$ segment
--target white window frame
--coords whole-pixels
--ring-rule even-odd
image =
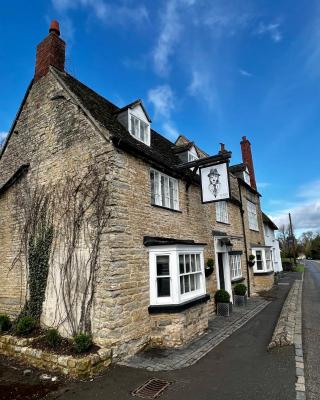
[[[171,246],[155,246],[149,247],[150,288],[150,305],[161,305],[180,304],[199,297],[206,294],[206,286],[204,268],[203,246],[169,245]],[[199,254],[200,258],[200,271],[195,273],[199,275],[199,289],[191,291],[187,293],[181,293],[180,276],[179,255],[183,254],[188,255]],[[169,255],[170,285],[170,296],[164,297],[158,297],[157,284],[157,256],[161,255]]]
[[[243,173],[244,180],[247,184],[251,186],[250,175],[248,171],[249,170],[245,170]]]
[[[129,129],[130,134],[136,139],[144,143],[149,146],[150,146],[150,124],[149,124],[138,117],[134,114],[129,112],[128,115],[128,119],[129,119],[128,123]],[[132,119],[136,119],[138,126],[138,131],[136,135],[134,131],[133,133]],[[145,133],[144,131],[145,138],[141,138],[141,126],[145,125],[143,126],[145,126]]]
[[[150,170],[150,186],[151,200],[151,204],[179,211],[179,184],[178,180],[167,175],[152,168]],[[153,183],[152,180],[152,173],[153,175]]]
[[[189,151],[188,152],[188,162],[191,162],[199,159],[200,158],[196,155]]]
[[[216,222],[220,222],[222,223],[229,224],[228,206],[226,201],[219,201],[215,203],[216,205]]]
[[[252,248],[252,253],[255,257],[255,263],[253,268],[255,274],[263,273],[267,272],[274,271],[273,259],[272,254],[272,249],[270,248]],[[257,258],[256,253],[257,251],[261,251],[261,253],[262,269],[258,269],[257,266]],[[266,252],[270,252],[270,257],[269,259]]]
[[[229,257],[230,275],[231,281],[233,281],[237,279],[242,278],[241,258],[241,254],[230,254]]]
[[[256,204],[248,200],[247,201],[247,207],[248,221],[249,229],[257,231],[259,231],[258,218],[257,213],[257,209]]]

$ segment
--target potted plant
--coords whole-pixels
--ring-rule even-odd
[[[214,260],[212,258],[208,258],[205,268],[205,276],[208,277],[213,273],[214,269]]]
[[[247,301],[247,294],[246,296],[247,289],[246,285],[240,283],[234,286],[234,304],[237,306],[242,306],[246,305]]]
[[[232,310],[232,303],[230,303],[230,295],[226,290],[222,289],[221,289],[216,292],[214,297],[215,299],[216,307],[216,311],[217,315],[224,316],[228,316],[231,314]]]
[[[249,255],[248,263],[249,267],[253,267],[255,263],[255,256],[251,254],[252,255]]]

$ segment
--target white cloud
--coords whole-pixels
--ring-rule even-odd
[[[252,77],[253,75],[253,74],[247,71],[248,70],[240,69],[239,72],[242,76],[248,77]]]
[[[272,218],[277,225],[279,226],[288,224],[288,214],[291,213],[294,228],[300,231],[313,230],[320,230],[320,180],[316,180],[300,187],[297,191],[297,197],[301,199],[301,201],[297,201],[290,206],[287,207],[274,212]]]
[[[265,188],[270,186],[270,183],[268,182],[258,182],[257,185],[258,188]]]
[[[169,67],[168,63],[170,55],[173,53],[174,47],[177,42],[181,32],[181,25],[179,16],[177,8],[178,4],[177,0],[169,0],[166,4],[166,8],[164,14],[163,14],[161,23],[162,27],[157,43],[153,52],[153,60],[155,69],[160,75],[164,75],[168,73]]]
[[[274,42],[279,42],[281,41],[283,37],[280,28],[280,23],[272,23],[266,24],[262,22],[260,22],[259,26],[256,32],[259,35],[269,35]]]
[[[149,90],[148,95],[148,101],[153,105],[156,118],[160,116],[169,118],[172,110],[174,109],[174,95],[172,90],[169,85],[165,84],[154,88]]]
[[[4,131],[0,131],[0,145],[3,144],[8,134],[8,132]]]
[[[173,141],[175,141],[177,138],[179,134],[178,130],[173,126],[172,122],[168,121],[169,122],[166,122],[162,125],[163,131],[162,133],[169,139]]]
[[[112,5],[103,0],[52,0],[52,3],[56,10],[63,13],[73,9],[81,8],[89,9],[94,15],[97,18],[103,22],[110,25],[117,24],[124,25],[128,23],[140,23],[149,19],[147,8],[142,5],[129,6],[124,3],[122,4]]]
[[[213,106],[218,114],[220,111],[220,102],[218,96],[218,91],[214,79],[214,71],[208,71],[206,67],[198,66],[194,66],[191,73],[191,80],[189,85],[187,88],[188,94],[195,97],[199,100],[205,103],[208,108],[213,108]]]

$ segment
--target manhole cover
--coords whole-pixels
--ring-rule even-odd
[[[161,395],[163,391],[172,383],[167,381],[155,378],[151,378],[146,382],[138,388],[132,392],[132,395],[135,396],[142,398],[149,399],[154,399]]]

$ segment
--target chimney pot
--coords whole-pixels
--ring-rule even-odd
[[[59,23],[54,20],[50,23],[49,34],[37,47],[35,73],[34,80],[36,81],[47,74],[51,65],[60,70],[60,71],[64,71],[65,59],[65,42],[59,37],[60,35]]]
[[[50,25],[49,32],[49,33],[53,32],[57,34],[59,37],[60,35],[60,33],[59,22],[55,20],[52,20]]]
[[[225,152],[226,151],[225,148],[225,144],[224,143],[220,143],[220,152]]]

